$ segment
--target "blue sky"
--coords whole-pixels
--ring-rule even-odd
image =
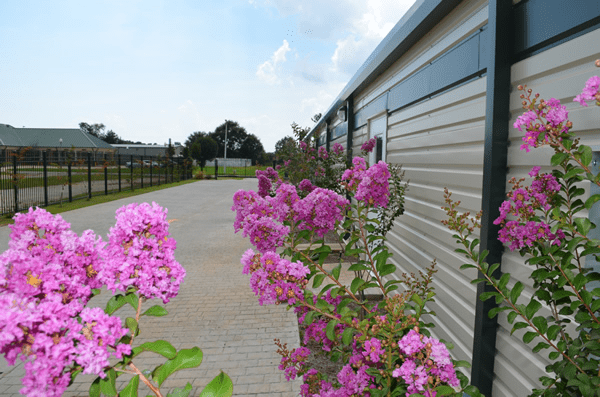
[[[102,123],[125,139],[161,144],[171,140],[182,142],[194,131],[212,131],[226,119],[237,121],[262,141],[266,151],[273,151],[276,141],[291,133],[290,123],[295,122],[303,126],[312,126],[311,117],[318,112],[324,113],[367,57],[410,7],[415,0],[349,0],[345,1],[303,0],[195,0],[35,1],[0,1],[0,123],[16,127],[77,128],[80,122]]]

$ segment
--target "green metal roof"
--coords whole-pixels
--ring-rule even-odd
[[[0,145],[5,146],[24,146],[54,148],[85,148],[114,149],[111,145],[94,136],[91,135],[79,129],[62,129],[40,128],[15,128],[9,125],[4,124],[0,124]],[[62,138],[62,145],[60,141]]]

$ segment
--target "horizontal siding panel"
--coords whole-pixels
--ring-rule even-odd
[[[522,81],[526,82],[539,75],[545,75],[552,74],[557,70],[565,69],[590,68],[591,70],[595,69],[592,63],[597,58],[598,50],[598,43],[600,40],[600,30],[596,30],[526,59],[513,65],[511,69],[511,80],[523,85]],[[566,64],[565,60],[570,60]]]
[[[408,51],[370,86],[356,97],[355,102],[357,108],[361,108],[383,93],[407,78],[442,55],[447,51],[486,24],[488,15],[487,0],[468,0],[461,4],[439,23],[435,30],[427,34]]]
[[[411,180],[405,196],[425,198],[436,204],[438,208],[445,204],[443,197],[443,189],[438,186],[430,186],[421,184]],[[470,211],[476,212],[481,206],[481,192],[474,190],[475,194],[469,193],[464,193],[460,191],[452,190],[452,199],[456,201],[460,200],[461,204],[459,210],[466,208]]]
[[[409,164],[413,165],[428,164],[433,164],[437,165],[444,164],[455,164],[457,159],[460,158],[461,164],[472,165],[481,165],[483,161],[483,145],[462,145],[443,150],[428,149],[420,151],[405,151],[388,153],[387,158],[390,162],[404,165]]]
[[[485,93],[487,84],[487,78],[485,76],[444,93],[429,100],[409,107],[400,111],[395,112],[391,114],[388,120],[388,125],[393,125],[402,121],[418,117],[428,113],[435,109],[443,109],[479,98],[485,102]],[[477,115],[482,118],[485,114],[485,108]]]
[[[402,169],[406,171],[405,180],[416,181],[422,184],[427,184],[450,188],[457,187],[463,187],[471,189],[481,189],[483,179],[482,170],[478,167],[471,167],[467,170],[462,170],[457,167],[448,168],[420,167],[413,167],[404,163]],[[409,187],[410,190],[410,182]]]
[[[484,130],[484,122],[479,121],[468,123],[449,127],[434,131],[427,131],[419,134],[403,137],[403,128],[398,125],[389,129],[388,136],[394,136],[394,139],[388,138],[388,152],[405,149],[442,146],[478,142],[483,145],[485,131]]]
[[[423,109],[424,111],[420,116],[402,123],[400,128],[403,134],[411,134],[426,130],[437,130],[445,126],[465,123],[477,120],[484,120],[485,114],[485,98],[481,97],[460,104],[456,106],[448,107],[441,109],[432,108],[428,106],[428,110]]]

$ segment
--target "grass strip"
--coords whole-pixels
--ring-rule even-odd
[[[129,197],[164,189],[165,189],[199,181],[193,179],[184,181],[143,188],[135,188],[137,189],[113,193],[108,195],[100,195],[94,196],[90,199],[79,199],[72,202],[64,202],[62,204],[54,204],[43,208],[53,214],[55,214],[69,211],[94,205]],[[14,223],[12,218],[15,214],[6,214],[0,218],[0,227]]]

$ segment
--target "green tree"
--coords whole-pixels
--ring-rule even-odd
[[[96,137],[104,140],[105,135],[104,131],[106,127],[103,123],[97,124],[90,124],[83,122],[82,121],[79,125],[80,129],[85,132]]]
[[[224,157],[225,140],[226,124],[227,126],[227,158],[241,158],[240,151],[242,145],[248,136],[246,129],[234,121],[226,120],[226,122],[218,126],[214,131],[208,135],[218,143],[218,152],[216,157],[220,158]]]
[[[239,152],[241,158],[252,159],[252,165],[256,165],[257,160],[259,160],[264,152],[264,148],[258,137],[253,134],[249,134],[243,142]]]
[[[201,168],[203,169],[206,162],[217,157],[218,145],[216,141],[209,136],[204,132],[198,131],[191,134],[187,139],[184,144],[183,154],[185,158],[191,158],[197,160]]]
[[[287,136],[277,141],[277,142],[275,146],[275,155],[278,155],[283,153],[286,149],[286,148],[293,147],[295,146],[296,142],[293,137],[289,136]]]

